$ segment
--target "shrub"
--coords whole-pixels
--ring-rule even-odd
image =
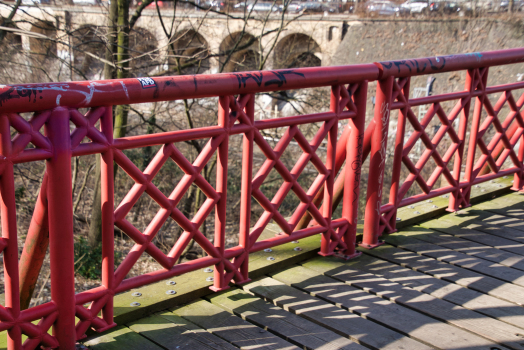
[[[74,243],[75,274],[76,273],[86,278],[93,279],[100,279],[102,266],[102,245],[100,242],[97,247],[93,248],[90,247],[88,242],[83,236]],[[120,252],[115,251],[115,265],[119,263],[121,256]]]

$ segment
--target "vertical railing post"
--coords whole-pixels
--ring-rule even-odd
[[[53,328],[53,332],[57,339],[61,349],[74,349],[76,340],[75,323],[75,295],[74,262],[73,215],[72,209],[71,144],[70,135],[69,112],[68,108],[56,107],[53,111],[45,127],[46,133],[53,147],[53,156],[46,162],[48,177],[48,205],[51,277],[51,295],[53,302],[57,305],[58,316]]]
[[[462,206],[465,207],[470,206],[471,189],[474,181],[477,174],[474,174],[475,156],[478,139],[478,135],[480,124],[483,108],[484,99],[486,96],[486,87],[488,72],[486,67],[484,73],[481,77],[481,69],[478,69],[478,76],[482,81],[482,94],[476,97],[471,126],[468,150],[464,180],[465,180],[466,186],[461,190],[465,201]],[[478,85],[475,81],[471,90],[474,91]],[[471,73],[475,74],[474,71]]]
[[[458,211],[461,203],[459,199],[461,191],[460,185],[463,161],[467,133],[467,129],[469,117],[473,87],[475,71],[474,69],[470,69],[467,73],[465,85],[465,90],[469,92],[470,94],[460,114],[458,136],[460,143],[455,156],[453,171],[453,177],[456,182],[457,186],[450,194],[449,207],[448,205],[447,211],[454,212]]]
[[[407,116],[410,110],[409,101],[410,86],[411,78],[408,77],[400,93],[404,95],[405,99],[408,103],[400,110],[397,122],[397,129],[393,159],[393,163],[391,181],[391,187],[390,191],[389,204],[393,206],[389,215],[389,226],[392,230],[387,233],[391,233],[396,231],[396,224],[397,212],[399,203],[402,198],[398,198],[398,193],[400,185],[400,178],[402,166],[402,159],[404,148],[405,127],[406,125]]]
[[[348,226],[343,239],[347,247],[344,253],[346,260],[360,255],[361,253],[355,251],[358,216],[359,199],[360,189],[361,169],[363,158],[363,142],[364,138],[367,96],[368,82],[363,81],[355,93],[354,100],[357,111],[357,115],[348,121],[351,128],[351,133],[348,139],[346,149],[346,165],[344,173],[344,193],[342,207],[342,217],[348,221]]]
[[[20,299],[21,309],[23,310],[28,308],[46,255],[49,243],[48,211],[47,208],[47,186],[48,176],[45,174],[42,182],[35,206],[22,253],[20,257],[19,267],[20,271]]]
[[[113,285],[114,277],[114,172],[113,149],[110,146],[106,151],[101,154],[100,159],[101,188],[102,240],[102,284],[108,291],[109,295],[106,303],[103,309],[103,320],[110,326],[114,325],[113,318],[113,290],[116,286]],[[109,146],[113,144],[113,122],[112,107],[108,105],[100,122],[102,132],[105,136]]]
[[[11,153],[11,142],[10,127],[9,120],[6,115],[0,116],[0,153],[7,162],[0,180],[1,219],[2,229],[2,238],[8,242],[3,252],[4,277],[5,291],[5,307],[10,310],[12,317],[16,320],[20,315],[19,277],[18,264],[18,251],[17,228],[13,165],[9,160]],[[7,341],[7,346],[9,350],[22,349],[22,345],[21,330],[19,325],[15,324],[8,332]]]
[[[513,186],[510,188],[515,191],[522,191],[523,186],[524,166],[524,135],[523,135],[518,138],[520,139],[519,144],[518,157],[520,164],[520,170],[516,172],[515,171],[514,177]],[[517,122],[514,123],[517,124]]]
[[[229,134],[224,139],[217,148],[216,179],[216,190],[220,197],[215,207],[215,237],[214,244],[223,259],[225,247],[226,223],[227,199],[227,180],[228,158],[228,152]],[[226,133],[229,133],[229,124],[230,96],[223,96],[219,98],[218,125],[224,128]],[[215,267],[214,272],[214,285],[210,288],[215,291],[220,291],[229,288],[228,281],[225,281],[224,268],[224,264],[221,260]]]
[[[524,185],[523,180],[524,182],[524,135],[520,135],[518,143],[519,143],[519,147],[517,156],[520,163],[520,170],[514,173],[514,180],[511,189],[515,191],[522,191]],[[508,128],[506,134],[510,140],[518,130],[519,125],[518,120],[514,120],[512,124]],[[503,144],[501,140],[499,144],[495,149],[497,153],[497,156],[501,154],[503,149]],[[523,113],[519,112],[521,117]]]
[[[336,150],[338,131],[338,120],[343,106],[340,106],[341,89],[345,89],[343,85],[334,86],[332,85],[330,101],[330,110],[335,113],[336,119],[327,134],[326,168],[329,173],[324,184],[323,197],[322,214],[329,228],[326,232],[323,233],[321,243],[320,255],[325,256],[333,255],[333,248],[331,244],[331,237],[333,233],[333,229],[331,225],[332,219],[333,196],[335,177]],[[326,127],[327,123],[326,121],[323,126]]]
[[[241,193],[239,245],[245,249],[243,256],[243,260],[240,267],[240,271],[246,283],[249,279],[248,273],[249,271],[249,251],[251,246],[249,238],[250,232],[252,187],[253,171],[253,152],[254,132],[255,124],[254,117],[255,95],[251,94],[250,98],[246,105],[246,114],[250,121],[252,126],[251,130],[243,135],[242,166]]]
[[[369,173],[364,225],[364,233],[363,240],[361,245],[366,248],[372,248],[381,244],[377,238],[382,234],[379,230],[380,223],[384,173],[386,157],[386,152],[391,104],[392,92],[394,77],[390,76],[378,82],[377,86],[375,110],[374,116],[375,122],[375,128],[371,140],[371,145]]]

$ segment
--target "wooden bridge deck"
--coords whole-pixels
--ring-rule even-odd
[[[373,250],[364,250],[361,257],[347,262],[334,258],[304,256],[306,261],[288,260],[287,266],[274,266],[261,272],[251,283],[217,294],[209,294],[187,293],[185,304],[165,309],[118,327],[106,333],[89,337],[83,344],[95,350],[116,349],[294,349],[462,349],[524,349],[524,225],[524,195],[512,193],[476,205],[455,215],[451,214],[400,229],[397,233],[385,236],[386,244]]]

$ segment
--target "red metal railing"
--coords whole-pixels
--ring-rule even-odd
[[[396,213],[398,208],[445,194],[450,193],[448,211],[456,211],[461,207],[469,207],[471,187],[475,184],[510,174],[515,174],[513,189],[518,190],[522,188],[524,142],[520,142],[518,154],[513,149],[523,137],[524,122],[520,111],[524,102],[524,96],[519,96],[516,101],[511,92],[524,87],[523,82],[487,87],[487,80],[489,66],[518,62],[522,62],[522,49],[377,63],[381,71],[377,91],[374,122],[370,127],[374,127],[371,145],[370,181],[367,194],[363,247],[371,248],[381,244],[377,238],[383,233],[396,232]],[[428,73],[427,66],[435,73],[440,73],[459,70],[468,70],[463,91],[413,99],[409,98],[411,77]],[[385,158],[385,147],[387,146],[389,115],[393,110],[398,110],[397,126],[389,202],[382,206],[382,188]],[[410,152],[419,139],[424,145],[425,150],[417,162],[413,163],[409,157]],[[431,157],[437,166],[426,182],[420,173]],[[425,130],[434,117],[440,120],[441,126],[431,139]],[[429,105],[428,113],[419,121],[411,107]],[[439,154],[437,147],[446,134],[450,137],[451,143],[443,155]],[[497,131],[487,145],[482,138],[491,125]],[[416,181],[423,193],[407,197],[407,193]],[[499,112],[506,103],[511,110],[504,120],[499,120]],[[454,107],[447,115],[440,103],[456,101]],[[406,121],[413,126],[415,132],[405,141]],[[402,163],[410,173],[401,184],[400,175]],[[495,106],[491,105],[488,95],[502,93]],[[441,175],[445,177],[447,185],[435,189],[437,181]],[[504,163],[509,156],[513,166],[502,169]],[[468,130],[469,134],[468,155],[464,157]],[[451,125],[459,118],[458,133]],[[447,168],[454,156],[453,171]],[[474,100],[474,110],[471,116],[470,107]],[[476,158],[477,146],[482,154]],[[484,112],[487,116],[480,125]]]
[[[2,234],[0,249],[4,255],[5,305],[0,307],[0,330],[7,330],[9,349],[35,349],[39,344],[71,350],[89,327],[101,331],[114,326],[112,300],[116,293],[208,266],[214,266],[214,291],[226,289],[230,280],[240,284],[248,281],[249,253],[316,234],[322,234],[320,254],[350,258],[356,256],[355,245],[361,169],[364,159],[370,154],[370,163],[363,246],[378,246],[381,233],[395,231],[396,208],[446,193],[451,193],[449,210],[469,206],[470,185],[515,172],[515,189],[522,188],[524,141],[517,155],[512,149],[523,136],[524,124],[520,111],[524,98],[514,100],[510,91],[524,87],[521,82],[493,87],[486,87],[487,67],[524,61],[524,49],[502,51],[340,67],[311,68],[209,75],[3,86],[0,90],[0,183]],[[101,154],[102,218],[102,286],[76,295],[74,285],[72,188],[71,183],[71,157]],[[113,139],[112,105],[219,96],[218,124],[214,126]],[[46,160],[46,171],[26,241],[44,248],[49,241],[51,273],[51,302],[22,311],[20,300],[30,298],[26,290],[37,281],[31,267],[42,262],[45,250],[26,245],[19,263],[13,168],[14,164]],[[330,112],[264,120],[254,120],[255,93],[271,91],[331,86]],[[235,135],[243,135],[239,245],[225,249],[225,233],[229,138]],[[464,91],[414,99],[409,98],[410,76],[440,73],[466,69],[468,76]],[[390,110],[399,110],[389,204],[381,205]],[[144,191],[162,208],[142,233],[125,218]],[[185,174],[169,196],[164,195],[151,181],[169,158],[173,160]],[[185,230],[169,253],[165,254],[151,242],[169,217]],[[193,183],[208,197],[191,221],[176,206]],[[114,265],[114,225],[137,243],[116,269]],[[122,151],[156,145],[162,146],[145,170],[138,169]],[[114,163],[136,182],[116,208],[114,201]],[[164,269],[126,279],[126,275],[144,252],[154,258]],[[174,144],[180,141],[210,139],[192,164]],[[368,81],[378,81],[374,118],[364,133]],[[273,168],[285,181],[271,200],[259,188]],[[192,238],[208,253],[206,257],[178,264],[178,259]],[[290,171],[279,158],[293,139],[304,152]],[[278,208],[291,190],[301,200],[293,215],[286,220]],[[476,99],[464,180],[460,179],[471,101]],[[296,180],[309,162],[320,173],[307,190]],[[216,183],[212,186],[200,173],[215,153],[217,157]],[[274,149],[261,134],[262,129],[287,128]],[[201,233],[200,227],[214,209],[215,233],[212,242]],[[281,227],[282,233],[272,238],[258,241],[261,233],[272,219]],[[419,138],[428,148],[414,165],[407,155]],[[311,123],[322,124],[312,141],[308,141],[297,126]],[[264,211],[254,227],[250,227],[251,197],[256,199]],[[427,183],[419,174],[429,158],[434,157],[437,167]],[[256,145],[267,159],[253,177],[253,150]],[[431,140],[424,130],[435,115],[443,125]],[[443,157],[435,151],[446,132],[453,142]],[[432,105],[420,123],[410,108],[423,104]],[[498,132],[487,146],[480,138],[492,123]],[[503,122],[498,121],[498,110],[507,102],[512,112]],[[327,159],[323,162],[315,153],[323,140],[327,140]],[[439,103],[458,99],[453,111],[446,116]],[[416,180],[424,194],[406,197],[407,191]],[[500,92],[504,94],[494,108],[485,95]],[[334,205],[342,200],[342,219],[332,219]],[[416,130],[408,140],[403,140],[407,120]],[[401,161],[411,173],[405,181],[400,182]],[[436,178],[445,176],[449,185],[435,190]],[[338,126],[343,120],[348,124],[337,143]],[[505,170],[499,169],[508,156],[515,165]],[[489,115],[484,124],[479,125],[483,105]],[[460,115],[459,133],[453,130],[452,123]],[[475,145],[481,149],[483,155],[475,162]],[[22,112],[35,112],[28,121],[20,116]],[[455,160],[453,172],[447,167],[454,154]],[[492,171],[480,173],[486,162]],[[79,112],[80,107],[89,109],[85,115]],[[518,125],[506,131],[513,121]],[[29,338],[22,345],[22,334]],[[47,333],[53,326],[53,336]]]

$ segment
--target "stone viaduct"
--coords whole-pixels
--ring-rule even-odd
[[[263,68],[270,69],[308,66],[331,65],[331,59],[347,30],[356,21],[351,21],[349,15],[321,15],[299,16],[271,14],[266,21],[261,14],[253,14],[252,19],[245,21],[242,13],[231,13],[231,17],[205,11],[178,11],[173,21],[173,9],[163,8],[161,21],[155,9],[146,9],[138,19],[130,36],[130,43],[132,62],[131,67],[136,66],[135,75],[148,75],[178,65],[183,68],[182,74],[228,72],[256,69],[261,59],[267,61]],[[32,52],[51,50],[59,57],[67,57],[68,52],[74,52],[75,64],[86,66],[103,63],[93,56],[103,57],[104,33],[107,26],[107,8],[103,6],[23,6],[14,19],[18,28],[35,35],[23,35],[15,40],[21,40],[21,47]],[[173,25],[171,43],[162,26],[162,22],[169,28]],[[2,6],[0,12],[3,16],[7,15],[9,8]],[[73,33],[69,38],[69,46],[65,41],[68,33]],[[56,40],[40,39],[42,35]],[[88,74],[89,78],[99,78]]]

